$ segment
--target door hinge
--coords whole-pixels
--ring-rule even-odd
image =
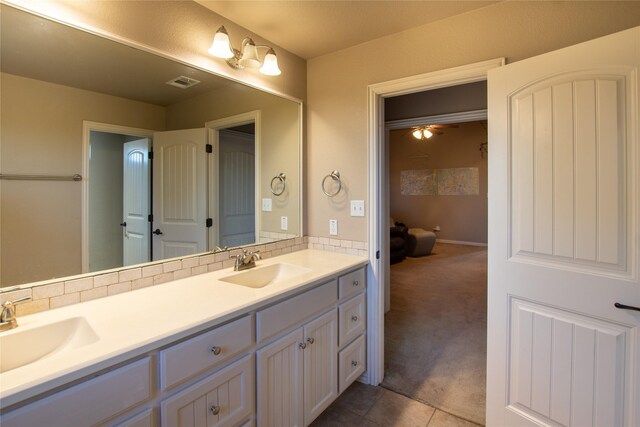
[[[213,152],[213,148],[212,144],[206,144],[206,153],[211,153]]]
[[[207,218],[206,223],[206,227],[208,228],[212,227],[213,223],[212,218]]]
[[[154,158],[153,153],[153,152],[151,149],[148,153],[148,159],[151,160]]]
[[[153,222],[153,214],[149,214],[148,217],[148,222]]]
[[[376,259],[380,259],[380,251],[378,251],[380,250],[376,251]]]

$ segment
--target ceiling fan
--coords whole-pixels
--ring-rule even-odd
[[[441,135],[445,133],[441,129],[452,128],[458,128],[459,126],[455,124],[433,124],[435,125],[430,125],[414,127],[409,132],[417,139],[421,140],[425,140],[430,138],[435,135]]]

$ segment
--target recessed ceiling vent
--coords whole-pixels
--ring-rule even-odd
[[[167,82],[166,83],[166,84],[181,88],[182,89],[186,89],[198,84],[201,81],[184,76],[180,76],[178,77],[173,79]]]

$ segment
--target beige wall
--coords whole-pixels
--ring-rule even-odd
[[[84,120],[148,129],[163,130],[165,125],[165,108],[157,106],[2,73],[0,77],[2,92],[0,108],[0,144],[1,152],[0,169],[2,173],[70,175],[82,172],[82,133]],[[38,182],[1,180],[1,215],[0,282],[4,286],[44,279],[39,271],[49,271],[52,277],[60,277],[81,272],[81,184],[76,182]]]
[[[300,175],[299,171],[300,137],[299,103],[263,92],[253,90],[239,91],[235,88],[222,88],[171,106],[167,108],[167,129],[183,129],[203,126],[206,122],[257,110],[261,111],[261,154],[260,198],[268,197],[273,199],[273,211],[261,213],[261,231],[280,232],[287,233],[280,230],[280,216],[288,216],[288,233],[298,234],[300,223],[299,205],[300,201]],[[287,191],[281,197],[272,196],[269,187],[271,179],[282,171],[286,174]]]
[[[426,141],[417,141],[407,129],[390,131],[389,147],[390,213],[395,220],[405,223],[410,228],[414,227],[429,230],[438,225],[442,230],[437,234],[439,239],[479,243],[487,243],[487,156],[482,157],[478,147],[487,140],[486,124],[477,122],[460,123],[458,128],[446,128],[443,135],[437,135]],[[409,170],[444,169],[447,168],[477,168],[479,173],[479,195],[401,195],[401,171]],[[415,156],[429,156],[416,158]]]
[[[306,191],[308,235],[328,237],[328,219],[335,218],[339,220],[339,239],[367,241],[367,218],[350,217],[348,202],[329,199],[321,193],[320,184],[323,176],[334,169],[340,170],[345,182],[345,198],[367,200],[366,210],[367,216],[371,205],[367,201],[369,176],[367,153],[367,85],[505,56],[508,62],[512,62],[632,27],[640,23],[640,2],[564,2],[515,1],[504,2],[455,17],[412,29],[308,61],[308,75]]]
[[[170,57],[174,58],[227,77],[259,87],[305,100],[306,96],[306,61],[198,4],[191,1],[132,1],[66,0],[45,1],[39,0],[9,0],[26,8],[101,34],[109,34],[119,39],[141,45]],[[228,66],[225,61],[211,56],[207,53],[216,31],[222,25],[226,26],[233,45],[237,48],[245,37],[251,35],[256,44],[268,44],[276,50],[279,65],[282,71],[282,75],[274,77],[262,75],[256,70],[235,70]]]

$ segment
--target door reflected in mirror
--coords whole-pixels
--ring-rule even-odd
[[[83,175],[82,181],[54,181],[0,180],[2,215],[0,219],[0,288],[152,261],[259,242],[267,242],[301,235],[300,171],[301,104],[123,44],[1,4],[0,20],[0,76],[1,174]],[[274,176],[286,173],[287,185],[283,195],[272,195],[269,185]],[[185,89],[168,83],[182,76],[199,83]],[[261,209],[263,199],[269,199],[272,210]],[[145,147],[152,149],[154,158],[145,160]],[[253,138],[247,137],[247,127],[253,127]]]

